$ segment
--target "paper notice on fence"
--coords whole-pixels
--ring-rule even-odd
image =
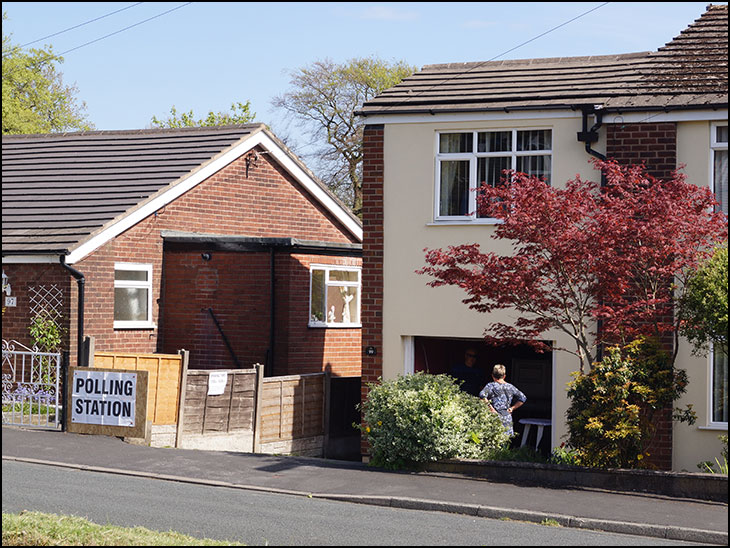
[[[224,393],[227,382],[227,378],[228,376],[227,372],[211,372],[209,375],[208,390],[207,395],[221,395]]]
[[[136,394],[137,374],[89,370],[75,370],[73,375],[72,396],[72,422],[76,423],[131,427],[135,427]]]

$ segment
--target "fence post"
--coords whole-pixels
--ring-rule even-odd
[[[89,336],[84,337],[83,350],[83,363],[78,365],[81,366],[93,368],[94,366],[95,340],[96,338]]]
[[[179,448],[182,440],[184,421],[184,412],[186,396],[186,391],[189,355],[189,351],[183,349],[178,352],[181,357],[181,365],[179,394],[178,405],[178,415],[175,447]]]
[[[254,420],[253,445],[253,452],[258,454],[260,446],[260,437],[262,402],[262,395],[264,372],[264,366],[258,363],[253,366],[256,368],[256,376],[255,399],[254,411],[255,415]]]

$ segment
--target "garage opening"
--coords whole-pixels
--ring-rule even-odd
[[[435,374],[450,374],[453,367],[464,362],[466,351],[476,353],[476,366],[482,375],[484,384],[491,381],[491,372],[494,365],[500,363],[506,366],[507,372],[506,380],[513,384],[527,396],[527,402],[515,411],[513,418],[516,435],[512,442],[513,447],[519,447],[523,440],[522,435],[526,425],[520,419],[533,423],[529,429],[528,437],[524,444],[535,448],[539,431],[543,433],[538,446],[539,451],[545,455],[551,452],[551,436],[550,427],[544,424],[551,419],[553,402],[552,369],[552,351],[538,353],[529,345],[510,345],[496,346],[488,345],[480,339],[465,339],[430,337],[413,337],[413,370]],[[544,423],[542,429],[538,427],[538,423]]]

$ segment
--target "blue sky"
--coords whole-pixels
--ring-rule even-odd
[[[66,83],[78,86],[78,98],[86,102],[88,117],[97,129],[138,129],[149,127],[152,116],[165,117],[174,104],[179,112],[191,110],[201,117],[210,110],[227,112],[233,102],[250,100],[258,120],[271,125],[277,135],[299,138],[295,129],[288,127],[271,105],[272,98],[289,90],[289,72],[326,57],[340,63],[356,57],[376,56],[388,61],[403,60],[415,66],[439,63],[608,54],[654,50],[671,40],[706,10],[706,2],[530,2],[330,3],[135,2],[3,2],[3,35],[10,35],[13,44],[22,45],[41,39],[27,47],[50,46],[66,60],[60,67]],[[54,36],[49,36],[97,18],[101,19]]]

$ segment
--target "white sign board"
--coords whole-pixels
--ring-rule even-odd
[[[131,427],[135,426],[136,392],[137,374],[107,371],[85,370],[74,370],[72,389],[72,422],[76,423]]]
[[[211,372],[209,375],[208,390],[207,395],[221,395],[224,393],[227,382],[227,378],[228,376],[227,372]]]

